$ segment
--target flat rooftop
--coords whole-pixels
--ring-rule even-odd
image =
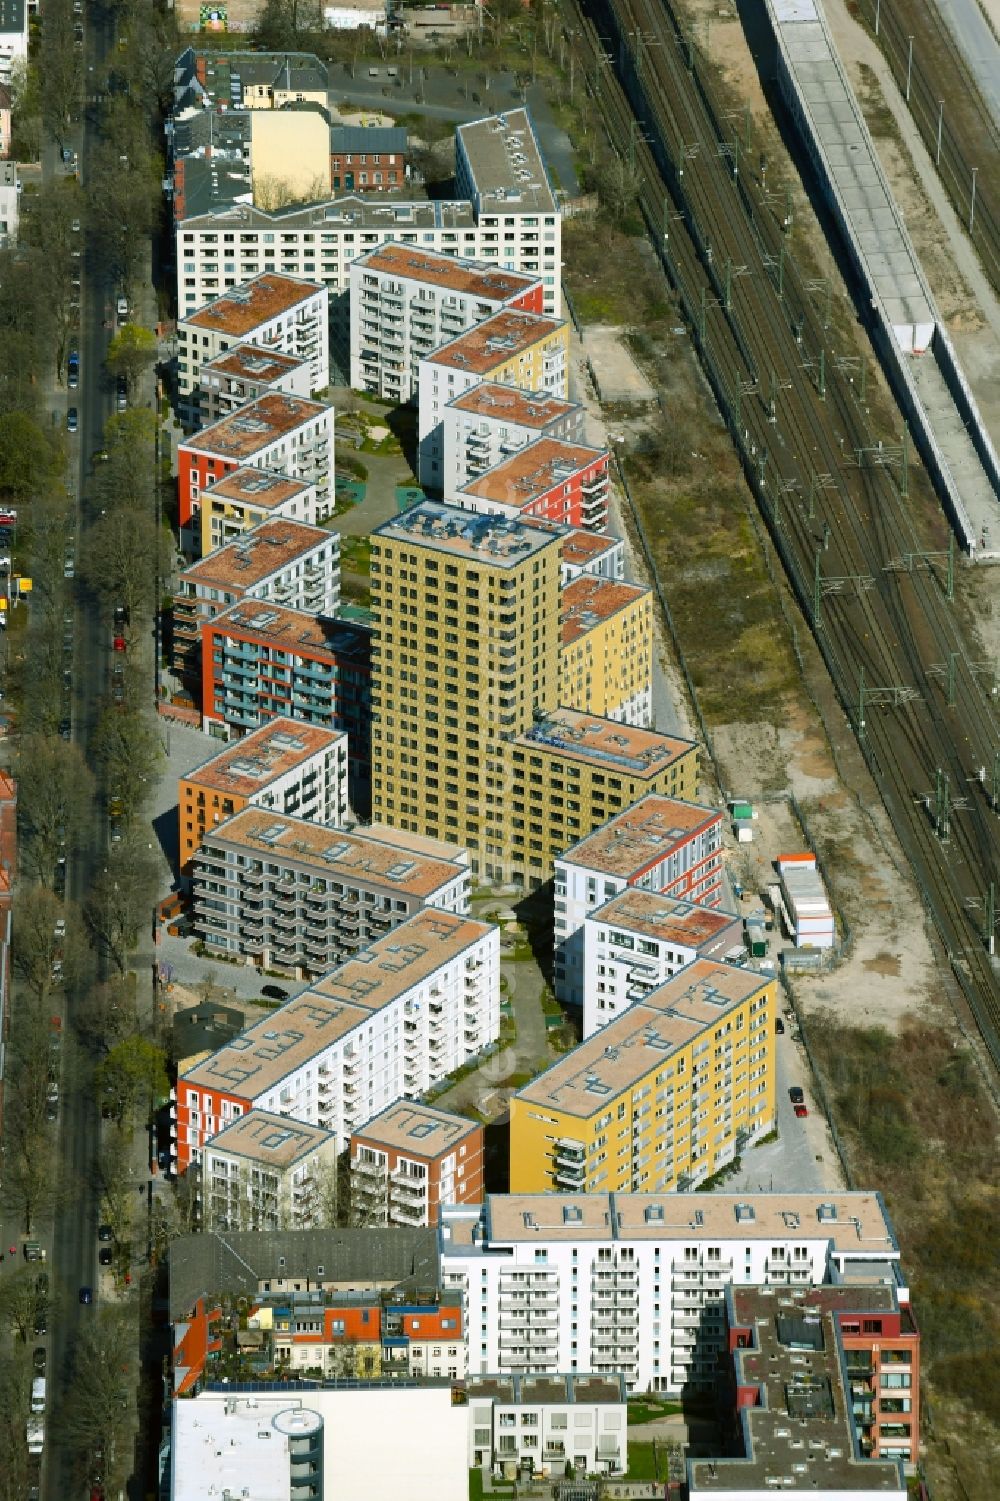
[[[464,487],[463,494],[511,506],[522,507],[600,464],[607,465],[607,451],[546,437],[542,437],[526,445]]]
[[[489,212],[536,209],[540,212],[555,212],[557,207],[528,111],[520,108],[459,126],[456,133],[461,142],[476,189],[483,200],[483,207]]]
[[[214,231],[231,227],[245,231],[298,230],[382,231],[388,236],[405,240],[406,234],[434,228],[475,230],[477,217],[469,200],[394,199],[386,194],[363,198],[355,194],[344,194],[307,205],[291,205],[283,209],[268,211],[249,204],[235,204],[220,210],[184,218],[179,227],[181,231]]]
[[[247,808],[205,834],[205,843],[223,842],[244,854],[270,860],[279,855],[302,867],[314,868],[330,881],[359,883],[363,888],[427,901],[466,870],[462,864],[439,858],[432,858],[350,831],[332,829],[262,809]]]
[[[544,392],[532,392],[494,382],[484,382],[452,399],[447,405],[469,414],[540,430],[575,411],[582,412],[580,404],[561,400]]]
[[[228,744],[182,779],[202,787],[251,797],[275,780],[346,739],[346,735],[289,718],[276,718],[241,739]]]
[[[491,568],[515,567],[557,543],[555,536],[524,525],[517,519],[471,513],[458,507],[425,500],[392,518],[373,531],[372,538],[421,546]]]
[[[715,825],[721,824],[721,813],[709,807],[656,794],[648,794],[630,807],[615,815],[599,828],[579,841],[559,857],[560,862],[596,870],[628,880],[635,879],[667,857],[672,849]]]
[[[423,909],[312,985],[309,994],[324,1000],[330,999],[371,1011],[380,1009],[403,993],[420,984],[446,964],[471,950],[496,931],[492,925],[436,909]]]
[[[717,1025],[732,1009],[774,982],[742,968],[698,958],[643,999],[631,1006],[517,1092],[516,1099],[586,1120],[605,1109],[647,1074],[707,1030]]]
[[[600,1405],[623,1404],[628,1400],[623,1376],[576,1373],[562,1374],[497,1374],[470,1375],[463,1384],[470,1400],[492,1399],[499,1405],[546,1405],[582,1404]]]
[[[412,1152],[431,1157],[450,1151],[465,1138],[482,1130],[480,1125],[466,1118],[414,1102],[401,1101],[392,1105],[352,1132],[352,1141],[361,1139],[367,1144]]]
[[[562,758],[589,764],[602,771],[616,771],[639,779],[652,779],[673,763],[698,750],[697,743],[652,730],[641,729],[565,707],[558,707],[523,734],[515,737],[513,744],[535,751],[551,752]]]
[[[227,351],[201,366],[201,381],[210,373],[228,378],[273,383],[295,370],[306,367],[308,362],[295,356],[247,342]]]
[[[644,599],[651,604],[651,591],[638,586],[584,574],[563,587],[560,597],[560,643],[562,647],[570,646],[594,629]]]
[[[853,1257],[880,1257],[898,1263],[898,1246],[880,1194],[864,1191],[831,1193],[679,1194],[580,1194],[486,1195],[481,1217],[490,1244],[536,1244],[546,1239],[596,1242],[646,1240],[665,1242],[748,1240],[780,1243],[795,1235],[800,1241],[828,1244],[834,1252]],[[472,1247],[473,1216],[451,1219],[453,1245]]]
[[[292,655],[307,655],[311,661],[316,660],[332,666],[342,659],[335,649],[329,622],[308,612],[291,609],[264,601],[245,600],[218,614],[208,623],[213,631],[229,636],[249,635]]]
[[[778,44],[784,50],[800,101],[863,256],[870,278],[894,328],[922,326],[929,334],[936,321],[936,312],[919,262],[900,215],[855,96],[847,80],[820,6],[813,0],[767,0]]]
[[[252,1110],[222,1129],[211,1141],[211,1151],[223,1151],[260,1164],[278,1169],[285,1169],[318,1150],[335,1142],[336,1135],[317,1126],[261,1110]]]
[[[732,913],[635,887],[628,887],[595,911],[587,920],[673,944],[693,949],[706,958],[720,958],[742,940],[742,919]]]
[[[252,505],[261,509],[271,509],[314,488],[309,483],[289,476],[281,472],[253,466],[242,466],[229,472],[202,492],[203,504],[206,499],[222,499]]]
[[[827,1495],[856,1491],[866,1496],[874,1492],[904,1496],[906,1491],[901,1462],[863,1458],[857,1448],[850,1390],[846,1386],[836,1313],[893,1311],[897,1304],[890,1287],[863,1288],[729,1288],[726,1301],[736,1327],[751,1330],[752,1347],[733,1351],[737,1385],[759,1389],[761,1405],[740,1410],[746,1457],[688,1461],[690,1495],[754,1495],[770,1488],[776,1475],[791,1482],[781,1484],[783,1492],[814,1494],[817,1483]]]
[[[470,259],[463,259],[431,250],[390,241],[358,258],[353,264],[362,274],[366,271],[416,281],[432,287],[502,304],[522,295],[541,284],[540,277],[527,275]]]
[[[278,392],[271,392],[257,398],[186,439],[180,446],[189,452],[210,454],[238,460],[245,460],[332,410],[324,404]]]
[[[565,326],[563,321],[516,309],[505,308],[426,356],[428,363],[450,367],[477,374],[484,374],[503,366],[537,344],[550,339]]]
[[[323,544],[333,542],[336,551],[337,537],[328,530],[289,518],[267,518],[183,570],[182,583],[205,587],[210,585],[225,590],[237,589],[245,591],[307,556]],[[245,486],[241,481],[235,489],[245,495]],[[266,496],[274,492],[267,490],[260,492]],[[258,503],[257,496],[253,495],[253,503]]]
[[[291,311],[313,297],[325,293],[325,284],[306,281],[270,272],[266,272],[252,280],[230,289],[180,320],[180,326],[223,333],[242,340],[255,329]]]
[[[597,533],[579,528],[568,528],[541,518],[527,517],[525,523],[556,532],[560,539],[560,555],[563,565],[574,568],[589,568],[602,556],[619,551],[624,547],[621,539],[606,533]]]

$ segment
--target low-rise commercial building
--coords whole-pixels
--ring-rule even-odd
[[[723,861],[722,815],[713,809],[675,797],[653,794],[637,799],[555,858],[555,990],[566,1005],[583,1006],[583,928],[586,917],[629,886],[712,907],[720,903]]]
[[[229,473],[245,465],[275,471],[316,487],[317,520],[325,520],[334,510],[334,409],[323,404],[279,393],[265,396],[244,406],[182,442],[177,451],[178,473],[179,523],[185,548],[194,550],[201,533],[200,511],[206,490]]]
[[[373,825],[362,833],[328,828],[250,807],[205,834],[192,871],[194,924],[208,950],[291,975],[318,975],[428,906],[451,912],[466,911],[470,878],[464,850]]]
[[[567,397],[568,367],[568,325],[563,321],[507,307],[420,359],[418,369],[418,464],[421,483],[438,492],[444,479],[444,407],[457,396],[483,382],[516,386],[528,391],[544,392],[564,402]]]
[[[335,616],[340,600],[339,535],[303,521],[280,517],[266,520],[220,544],[181,573],[172,608],[173,669],[195,696],[202,680],[202,628],[236,604],[255,602],[300,611],[310,616]],[[265,474],[260,492],[253,488],[252,471],[241,470],[206,493],[205,508],[221,530],[250,514],[250,507],[265,506],[269,497],[279,504],[308,506],[311,488]]]
[[[582,998],[584,1039],[591,1036],[634,1002],[644,1000],[653,990],[698,958],[736,962],[744,951],[741,920],[734,914],[629,885],[586,918],[583,927]]]
[[[337,1138],[332,1132],[266,1110],[254,1110],[234,1119],[204,1146],[199,1189],[202,1228],[209,1231],[252,1230],[300,1230],[328,1222],[335,1205]]]
[[[539,438],[473,479],[455,493],[455,505],[484,514],[545,520],[576,528],[604,531],[607,521],[609,484],[607,451],[550,438]]]
[[[407,130],[397,126],[371,126],[333,125],[330,130],[330,187],[334,193],[359,191],[364,193],[397,191],[404,186],[409,176]],[[379,0],[379,6],[384,17],[384,3]]]
[[[350,1148],[352,1218],[360,1225],[437,1225],[442,1202],[481,1203],[484,1191],[484,1137],[482,1125],[463,1117],[409,1101],[394,1104],[352,1134]]]
[[[350,813],[348,793],[348,740],[345,734],[279,716],[237,742],[230,743],[178,781],[178,813],[180,873],[186,878],[206,829],[213,828],[246,807],[254,806],[327,826],[342,826]]]
[[[488,1195],[480,1210],[446,1205],[439,1232],[441,1288],[463,1293],[469,1333],[470,1371],[623,1373],[628,1391],[681,1392],[691,1387],[714,1387],[720,1356],[727,1348],[725,1298],[727,1287],[767,1286],[776,1300],[794,1289],[872,1282],[890,1286],[901,1304],[909,1299],[896,1237],[880,1195],[869,1192],[658,1195],[603,1193],[593,1194]]]
[[[834,1501],[873,1497],[903,1499],[908,1493],[902,1466],[915,1461],[917,1453],[919,1338],[909,1308],[888,1284],[776,1290],[772,1287],[728,1287],[725,1299],[725,1331],[730,1361],[726,1397],[724,1455],[688,1461],[688,1493],[697,1498],[744,1497],[754,1501],[774,1492],[768,1477],[779,1474],[790,1495],[820,1493]],[[880,1384],[887,1373],[898,1383],[890,1388]]]
[[[698,959],[605,1025],[599,1033],[569,1052],[512,1097],[510,1120],[510,1182],[512,1193],[559,1190],[649,1193],[691,1189],[729,1163],[747,1146],[773,1129],[775,1118],[774,1025],[776,1007],[775,980],[736,966]]]
[[[279,905],[278,920],[290,913],[288,886],[302,890],[298,923],[320,937],[314,949],[355,955],[177,1080],[175,1107],[176,1159],[180,1172],[199,1159],[206,1144],[230,1122],[252,1109],[264,1109],[331,1130],[343,1143],[365,1122],[399,1100],[416,1097],[495,1040],[499,1029],[499,941],[497,928],[429,904],[431,897],[465,906],[467,870],[441,859],[420,858],[414,851],[324,831],[332,854],[324,876],[307,885],[319,862],[299,849],[281,851],[277,884],[261,870],[255,899]],[[244,865],[229,883],[229,898],[251,921],[252,873]],[[222,849],[215,835],[210,859]],[[303,949],[313,941],[303,932]]]
[[[559,702],[601,717],[644,728],[652,726],[653,611],[651,590],[585,575],[562,588],[560,604]]]
[[[193,421],[199,416],[202,367],[244,343],[283,353],[308,363],[309,385],[306,396],[329,385],[329,294],[325,284],[288,277],[271,269],[228,290],[178,319],[177,389],[182,415]]]
[[[486,472],[531,443],[547,438],[573,445],[584,442],[584,409],[580,404],[556,398],[545,392],[526,391],[516,387],[485,381],[448,401],[442,410],[442,446],[443,450],[442,497],[446,503],[454,503],[460,491]]]
[[[419,361],[441,345],[509,306],[540,314],[543,306],[542,282],[536,277],[392,241],[361,256],[350,265],[351,293],[350,385],[396,402],[407,402],[416,394]]]
[[[268,520],[288,520],[314,527],[316,520],[316,490],[314,485],[278,472],[247,466],[228,472],[203,493],[201,512],[200,555],[203,559],[228,542]]]
[[[620,1375],[569,1374],[545,1375],[525,1374],[481,1374],[469,1378],[464,1389],[470,1408],[470,1468],[483,1468],[505,1473],[509,1467],[541,1477],[562,1478],[570,1464],[579,1472],[617,1474],[628,1470],[627,1434],[628,1416],[626,1387]]]
[[[195,420],[201,425],[210,425],[249,402],[270,394],[281,393],[309,399],[313,386],[310,363],[302,358],[246,341],[202,364],[200,376],[199,407]]]

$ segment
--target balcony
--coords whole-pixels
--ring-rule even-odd
[[[385,1182],[388,1171],[386,1161],[376,1162],[360,1159],[354,1159],[351,1163],[351,1172],[359,1178],[374,1182]]]

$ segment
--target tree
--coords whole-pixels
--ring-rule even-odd
[[[107,368],[112,375],[124,377],[130,396],[133,396],[143,373],[155,363],[157,351],[156,337],[152,330],[133,323],[125,323],[110,342],[106,359]]]
[[[16,916],[13,928],[12,960],[15,971],[38,1002],[44,1004],[53,985],[53,966],[62,948],[56,933],[56,923],[62,919],[62,904],[48,887],[36,885],[19,891],[16,906]]]
[[[39,494],[57,478],[63,468],[63,454],[57,441],[28,416],[16,411],[9,411],[0,415],[0,498],[4,503],[16,506],[25,504]]]
[[[163,754],[159,738],[145,713],[111,708],[105,709],[97,725],[92,742],[92,758],[101,770],[104,784],[108,792],[121,801],[123,818],[130,824],[150,795],[152,780]]]
[[[136,1386],[135,1353],[138,1338],[133,1308],[126,1304],[92,1310],[96,1316],[83,1324],[76,1343],[73,1376],[67,1399],[62,1408],[65,1440],[77,1452],[90,1455],[101,1451],[103,1490],[106,1495],[116,1494],[124,1488],[132,1461],[132,1438],[136,1419],[128,1394]]]
[[[73,31],[73,17],[69,0],[47,0],[40,16],[39,66],[43,123],[52,136],[62,144],[73,121],[77,117],[82,97],[82,48],[76,46]]]
[[[303,44],[312,32],[323,32],[322,7],[319,0],[267,0],[258,18],[254,39],[255,49],[266,51],[288,51],[303,50]]]
[[[130,954],[137,942],[140,929],[150,920],[158,883],[158,869],[151,850],[134,836],[119,846],[113,864],[95,878],[85,909],[85,919],[94,938],[102,947],[120,975],[128,971]]]
[[[14,1269],[13,1274],[0,1280],[0,1322],[11,1325],[18,1340],[24,1345],[33,1336],[36,1315],[40,1302],[36,1271],[29,1266]]]
[[[25,842],[26,862],[42,883],[51,885],[56,864],[66,847],[71,847],[84,833],[94,791],[94,779],[77,744],[32,733],[22,739],[17,762],[18,794],[18,820]]]
[[[148,617],[157,606],[156,590],[160,575],[159,554],[162,540],[153,515],[117,509],[104,515],[91,528],[81,560],[81,575],[108,610],[121,603],[133,619]]]
[[[21,1501],[29,1492],[30,1470],[25,1437],[31,1379],[27,1355],[23,1347],[8,1347],[0,1349],[0,1454],[4,1455],[0,1468],[0,1501]]]
[[[105,1053],[126,1038],[138,1033],[139,1023],[133,976],[116,975],[105,983],[90,986],[77,1000],[74,1010],[75,1027],[84,1044],[96,1053]]]
[[[143,1037],[130,1037],[113,1047],[98,1066],[95,1075],[95,1082],[99,1097],[106,1103],[113,1118],[130,1132],[137,1109],[144,1097],[147,1102],[147,1113],[151,1114],[155,1101],[170,1091],[164,1051]]]
[[[138,1203],[133,1168],[132,1132],[113,1128],[105,1133],[97,1163],[98,1181],[101,1194],[101,1219],[110,1225],[115,1244],[124,1248],[130,1247]]]

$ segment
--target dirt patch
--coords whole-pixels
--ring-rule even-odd
[[[870,972],[886,976],[898,976],[901,972],[901,961],[899,956],[882,951],[873,958],[864,960],[863,967]]]

